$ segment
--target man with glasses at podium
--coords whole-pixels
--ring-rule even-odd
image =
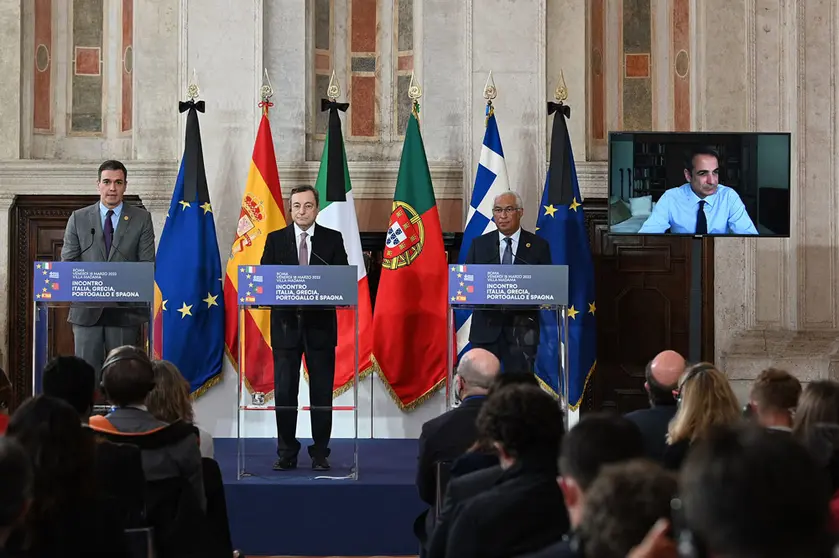
[[[493,220],[497,229],[474,239],[467,255],[465,264],[538,265],[551,265],[550,247],[546,240],[521,228],[520,224],[523,214],[522,199],[516,192],[509,191],[496,196],[493,203]],[[539,339],[539,315],[537,310],[477,310],[473,311],[469,339],[473,348],[481,348],[491,352],[501,361],[504,372],[533,372]]]
[[[277,459],[273,466],[275,471],[288,471],[296,468],[301,445],[296,436],[301,359],[305,354],[308,373],[313,445],[308,448],[313,470],[325,471],[331,468],[328,460],[332,423],[332,398],[338,337],[336,312],[335,308],[303,310],[295,307],[273,306],[271,310],[270,333],[275,379],[275,413],[278,435]],[[290,212],[293,222],[284,228],[268,234],[260,265],[349,265],[342,232],[316,224],[319,207],[319,192],[309,184],[291,189]]]
[[[62,261],[105,262],[155,262],[155,239],[151,214],[143,209],[123,202],[127,184],[127,170],[121,161],[109,160],[99,165],[97,186],[101,199],[96,203],[73,212],[66,225],[61,256]],[[150,319],[147,310],[132,308],[108,308],[92,305],[73,305],[70,310],[68,320],[73,329],[75,354],[93,366],[96,373],[96,386],[101,384],[101,367],[106,355],[113,349],[125,345],[136,346],[142,344],[141,326]]]

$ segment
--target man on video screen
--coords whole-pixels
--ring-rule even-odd
[[[741,199],[735,190],[719,183],[719,156],[713,148],[695,148],[686,161],[684,173],[687,183],[679,187],[675,187],[665,191],[654,207],[651,214],[639,230],[640,234],[664,233],[669,229],[672,234],[720,234],[757,235],[758,233]]]

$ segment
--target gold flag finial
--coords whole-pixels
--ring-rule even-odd
[[[193,69],[193,73],[188,85],[187,92],[187,98],[193,101],[199,97],[200,93],[198,82],[197,73],[194,67]]]
[[[492,100],[497,97],[497,89],[495,85],[491,69],[490,71],[486,83],[483,94],[484,98],[487,100],[488,104],[491,104]]]
[[[422,90],[418,83],[416,82],[414,72],[412,71],[410,82],[409,81],[408,95],[411,100],[415,102],[422,97]]]
[[[414,72],[412,71],[408,89],[408,96],[411,100],[412,104],[412,112],[419,122],[419,113],[420,109],[419,100],[423,94],[422,89],[416,81]]]
[[[554,93],[556,101],[561,102],[565,102],[568,98],[568,89],[564,79],[564,75],[561,69],[558,83]]]
[[[263,103],[268,103],[274,92],[273,88],[271,84],[270,79],[268,75],[267,68],[264,68],[264,82],[260,89],[260,97]]]
[[[326,94],[330,101],[335,102],[339,98],[341,94],[341,90],[334,69],[331,75]]]

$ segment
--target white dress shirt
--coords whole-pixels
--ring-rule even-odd
[[[296,223],[294,223],[295,241],[295,250],[299,257],[302,233],[306,232],[307,234],[306,240],[307,252],[310,260],[306,262],[300,262],[301,265],[308,265],[311,259],[312,249],[312,237],[314,237],[316,225],[313,223],[307,231],[303,231]]]
[[[513,256],[513,264],[515,264],[516,260],[517,249],[519,244],[519,240],[521,231],[520,227],[516,232],[509,236],[512,239],[511,248]],[[503,261],[503,256],[506,249],[507,243],[505,240],[506,236],[499,231],[499,263]]]

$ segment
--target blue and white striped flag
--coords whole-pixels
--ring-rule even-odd
[[[510,189],[505,160],[493,107],[487,105],[486,129],[484,137],[465,229],[457,263],[464,264],[473,239],[496,229],[492,214],[493,203],[496,196]],[[472,311],[464,308],[455,312],[455,319],[458,359],[470,348],[469,339]]]

